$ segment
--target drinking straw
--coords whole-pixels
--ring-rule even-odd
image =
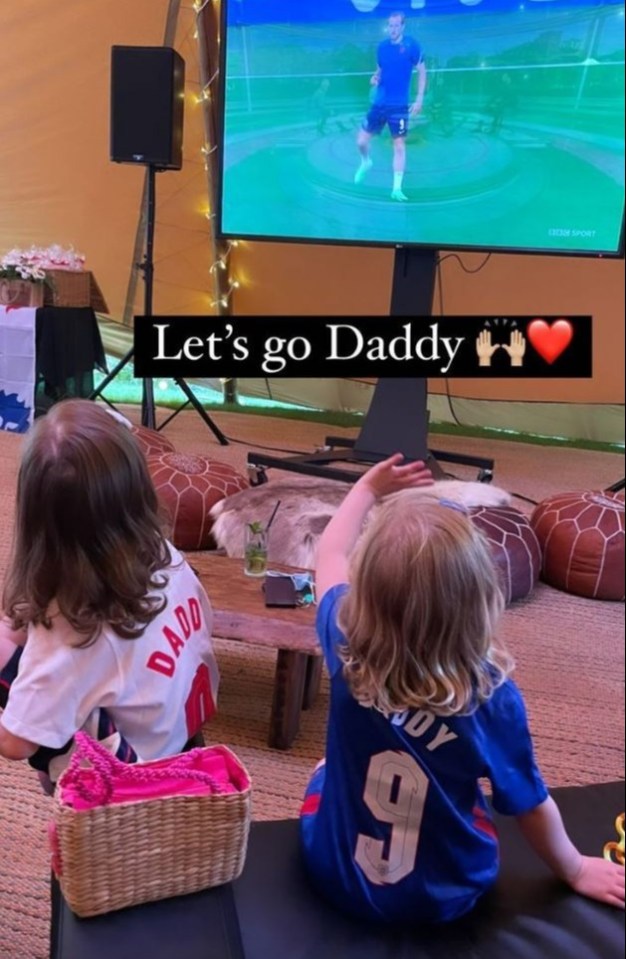
[[[281,502],[279,499],[276,503],[273,511],[266,527],[266,532],[268,532],[273,522]]]

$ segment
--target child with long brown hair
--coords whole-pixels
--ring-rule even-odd
[[[307,870],[322,894],[360,918],[394,922],[447,921],[467,913],[497,878],[498,846],[494,825],[478,780],[490,779],[493,806],[499,813],[514,816],[529,843],[556,874],[580,894],[624,908],[624,868],[603,859],[582,856],[569,839],[536,765],[522,695],[509,677],[513,663],[496,638],[503,601],[489,549],[476,527],[459,508],[411,488],[432,485],[432,477],[422,463],[405,464],[399,454],[373,467],[356,482],[322,535],[317,554],[318,633],[330,675],[331,686],[326,758],[311,778],[301,813],[301,837]],[[376,502],[383,501],[357,545],[364,521]]]
[[[128,758],[149,760],[180,752],[214,711],[219,677],[211,641],[212,611],[206,593],[184,558],[169,544],[163,533],[156,494],[142,453],[131,432],[98,404],[84,400],[68,400],[55,405],[45,417],[37,421],[26,441],[18,477],[13,555],[3,593],[4,626],[0,633],[1,696],[3,676],[6,705],[0,716],[0,755],[10,759],[31,758],[32,764],[46,772],[51,756],[66,753],[76,732],[85,727],[96,734],[104,716],[122,739]],[[12,642],[25,644],[11,656]]]

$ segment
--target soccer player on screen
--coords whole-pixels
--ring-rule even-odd
[[[388,19],[388,38],[379,44],[377,52],[377,69],[370,81],[375,91],[372,105],[363,122],[357,141],[361,162],[354,176],[354,183],[360,184],[371,167],[370,142],[373,136],[378,135],[388,126],[393,140],[393,184],[391,199],[398,201],[407,201],[402,186],[406,164],[406,140],[410,117],[417,115],[422,109],[426,83],[426,70],[420,45],[410,37],[405,36],[405,16],[401,13],[393,13]],[[410,104],[411,79],[415,70],[418,78],[417,94],[414,102]]]

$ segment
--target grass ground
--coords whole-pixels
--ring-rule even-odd
[[[207,410],[218,410],[223,413],[243,413],[324,423],[330,426],[346,428],[359,428],[363,421],[363,414],[328,410],[313,410],[266,399],[249,397],[239,397],[236,403],[225,402],[222,394],[214,390],[194,385],[194,393]],[[537,445],[594,450],[605,452],[621,452],[624,448],[623,444],[612,444],[580,439],[575,440],[492,428],[470,427],[455,424],[431,422],[428,429],[431,434],[438,434],[507,440]],[[107,387],[106,394],[108,400],[113,403],[137,405],[141,403],[142,381],[133,377],[129,366]],[[185,396],[170,380],[154,381],[155,399],[158,406],[175,409],[187,401]],[[103,378],[100,373],[94,376],[96,387]],[[114,366],[115,360],[109,359],[109,367]]]

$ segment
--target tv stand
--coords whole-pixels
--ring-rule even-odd
[[[314,453],[281,458],[261,453],[249,453],[247,459],[252,485],[258,485],[266,481],[265,468],[274,468],[353,483],[364,472],[354,467],[372,465],[397,452],[402,452],[407,460],[424,460],[437,480],[446,475],[438,462],[450,462],[477,467],[479,482],[490,482],[493,476],[494,460],[437,451],[428,449],[427,384],[425,378],[380,378],[377,383],[358,438],[354,440],[326,437],[324,448]],[[395,250],[390,316],[431,316],[437,264],[437,251],[400,247]],[[346,468],[336,468],[339,463],[346,464]]]

